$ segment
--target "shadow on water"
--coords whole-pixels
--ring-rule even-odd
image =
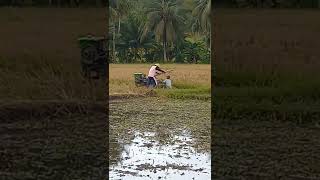
[[[194,146],[194,140],[190,132],[185,130],[178,133],[165,133],[165,134],[158,132],[132,132],[130,141],[126,141],[113,139],[113,143],[110,144],[111,161],[110,165],[109,178],[113,180],[120,179],[126,180],[141,179],[177,179],[175,180],[184,179],[202,179],[200,180],[210,179],[211,175],[211,158],[209,152],[199,152]]]

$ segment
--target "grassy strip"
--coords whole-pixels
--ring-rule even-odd
[[[210,87],[199,87],[195,89],[156,89],[156,93],[161,97],[166,97],[176,99],[191,99],[206,100],[210,100],[211,98],[211,91]]]
[[[213,93],[215,98],[223,99],[225,101],[232,101],[236,102],[239,101],[243,101],[259,103],[265,101],[269,101],[275,104],[279,104],[285,102],[316,102],[320,97],[319,91],[317,87],[304,86],[306,87],[284,87],[278,88],[266,87],[262,88],[256,87],[220,87],[214,88]]]
[[[244,87],[240,87],[218,88],[220,87],[214,89],[213,104],[213,110],[215,118],[224,119],[232,119],[251,118],[257,120],[279,120],[295,122],[299,124],[310,123],[318,123],[320,116],[320,104],[316,101],[319,97],[318,93],[313,89],[309,87],[299,89],[285,87],[283,88],[266,88]]]
[[[319,123],[320,115],[320,104],[293,104],[285,103],[280,105],[268,104],[253,104],[255,103],[248,104],[244,104],[224,103],[224,104],[213,101],[213,113],[215,118],[227,120],[252,119],[255,121],[264,121],[262,120],[270,121],[274,120],[279,121],[286,121],[298,124],[299,125],[316,124],[318,127]]]

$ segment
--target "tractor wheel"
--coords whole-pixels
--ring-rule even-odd
[[[93,46],[88,46],[84,48],[83,48],[81,52],[82,62],[82,63],[87,64],[94,64],[96,57],[97,59],[98,54],[96,48]]]

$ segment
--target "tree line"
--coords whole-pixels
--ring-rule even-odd
[[[0,6],[5,6],[22,7],[33,6],[37,6],[44,7],[42,6],[55,7],[76,7],[85,6],[102,7],[106,7],[108,3],[108,0],[0,0]]]
[[[213,3],[214,7],[243,8],[320,8],[320,0],[213,0]]]
[[[144,63],[148,62],[181,63],[210,63],[211,27],[210,17],[211,11],[211,0],[110,0],[109,11],[109,52],[111,63]]]

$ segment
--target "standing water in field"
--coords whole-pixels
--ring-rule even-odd
[[[168,135],[172,137],[166,138],[166,142],[161,142],[158,137],[157,133],[148,132],[142,133],[137,132],[133,134],[133,139],[128,143],[122,145],[123,149],[120,153],[119,161],[110,167],[109,179],[114,180],[120,179],[124,180],[143,179],[173,179],[177,180],[190,179],[198,179],[202,180],[211,179],[211,158],[209,153],[198,152],[195,148],[191,147],[193,140],[190,133],[186,131],[182,131],[179,135]],[[118,141],[120,144],[124,142]]]
[[[166,179],[192,179],[204,180],[211,179],[211,151],[210,153],[211,132],[210,101],[194,100],[182,100],[150,98],[137,98],[112,101],[109,105],[110,110],[109,119],[109,164],[109,179],[113,180]]]

